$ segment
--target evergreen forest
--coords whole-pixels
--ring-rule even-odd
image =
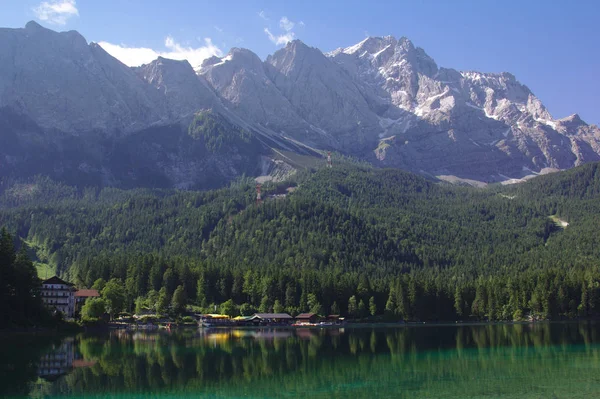
[[[523,184],[478,188],[449,185],[395,169],[380,169],[338,158],[333,168],[303,169],[283,182],[263,184],[263,200],[257,204],[254,179],[242,178],[223,189],[204,191],[71,187],[40,176],[28,181],[3,182],[0,200],[0,224],[13,236],[20,251],[7,264],[24,264],[31,258],[42,279],[55,274],[80,286],[102,288],[108,283],[124,288],[118,311],[183,309],[185,304],[235,315],[266,311],[297,313],[339,314],[356,319],[371,317],[394,321],[506,320],[592,318],[600,315],[600,163],[589,164],[564,172],[537,177]]]

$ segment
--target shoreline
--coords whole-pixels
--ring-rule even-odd
[[[525,325],[571,323],[592,323],[600,321],[600,319],[586,319],[578,320],[575,319],[571,320],[552,320],[530,321],[505,321],[483,322],[420,322],[394,323],[386,322],[364,323],[348,323],[336,325],[332,325],[314,326],[310,325],[302,326],[283,325],[263,326],[228,326],[198,327],[202,329],[256,329],[267,328],[290,329],[313,329],[348,328],[400,328],[431,327],[447,327],[501,325]],[[186,327],[174,327],[177,328],[188,328]]]
[[[483,322],[418,322],[396,323],[392,322],[356,323],[350,322],[342,324],[326,325],[259,325],[255,326],[251,325],[243,326],[215,326],[207,327],[187,325],[178,326],[174,325],[170,329],[177,330],[187,330],[191,329],[206,330],[253,330],[270,329],[287,330],[310,329],[318,330],[348,328],[354,329],[369,328],[413,328],[436,327],[463,327],[501,325],[528,325],[553,324],[597,323],[600,319],[572,319],[570,320],[549,320],[527,321],[505,321]],[[141,328],[137,329],[133,328],[132,331],[148,331],[167,330],[165,325],[159,325],[154,329]],[[115,328],[109,325],[108,330],[126,330],[128,327],[119,328]]]
[[[451,327],[468,327],[502,325],[525,325],[558,324],[593,323],[599,322],[600,319],[573,319],[569,320],[549,320],[527,321],[505,321],[483,322],[376,322],[369,323],[353,322],[334,325],[308,325],[304,326],[282,325],[242,326],[223,326],[205,327],[194,325],[172,325],[171,330],[190,330],[194,329],[201,330],[262,330],[266,329],[289,330],[322,330],[347,328],[351,329],[384,328],[396,329],[403,328]],[[116,324],[109,323],[102,326],[87,327],[51,328],[30,328],[0,329],[0,336],[21,335],[32,335],[49,336],[70,335],[82,333],[96,333],[120,330],[137,331],[148,331],[152,332],[168,330],[165,325],[158,325],[154,328],[127,328],[135,324]]]

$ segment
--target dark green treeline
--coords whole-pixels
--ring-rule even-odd
[[[18,252],[15,248],[14,239],[5,229],[0,229],[0,329],[12,327],[36,325],[43,321],[48,321],[48,315],[43,308],[39,293],[40,283],[36,270],[28,256],[26,247],[22,246]]]

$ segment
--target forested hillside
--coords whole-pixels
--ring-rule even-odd
[[[32,263],[27,257],[26,246],[22,246],[20,251],[16,252],[14,246],[13,237],[1,228],[0,233],[0,329],[18,327],[25,327],[50,324],[52,320],[50,313],[43,308],[41,299],[39,295],[40,283],[36,275],[36,271]]]
[[[356,317],[384,314],[392,319],[421,320],[553,318],[596,316],[600,311],[600,165],[591,164],[558,174],[539,177],[522,185],[481,189],[444,185],[398,170],[377,169],[342,160],[333,167],[300,172],[289,181],[263,186],[264,201],[256,205],[253,180],[241,180],[227,188],[205,192],[99,189],[76,190],[42,178],[8,187],[1,197],[0,224],[29,244],[38,263],[87,288],[99,279],[117,278],[125,284],[128,310],[137,304],[154,309],[158,296],[169,299],[181,284],[188,302],[207,307],[231,301],[245,313],[256,310],[316,311],[320,313],[341,313]]]

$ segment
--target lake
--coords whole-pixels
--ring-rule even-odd
[[[192,330],[145,332],[114,331],[101,334],[82,334],[66,337],[23,335],[3,336],[0,353],[0,397],[177,397],[226,398],[560,398],[581,398],[600,397],[600,323],[539,323],[457,326],[363,327],[359,328],[303,329]]]

